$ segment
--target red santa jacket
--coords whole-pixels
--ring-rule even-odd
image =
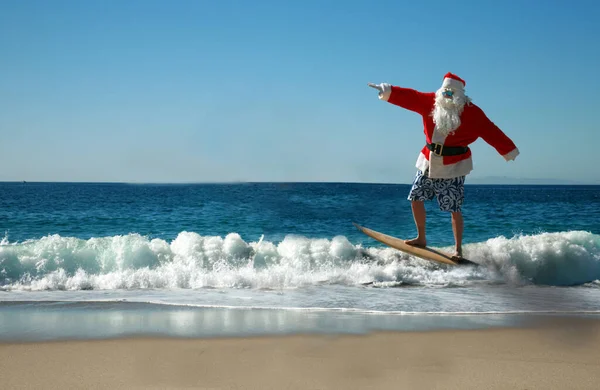
[[[434,107],[435,93],[424,93],[411,89],[388,85],[386,91],[379,97],[390,103],[418,113],[422,116],[426,143],[439,143],[445,146],[467,146],[474,142],[480,137],[491,146],[508,161],[515,159],[519,152],[512,140],[503,133],[485,114],[479,107],[472,103],[467,103],[461,115],[461,125],[447,136],[435,131],[435,125],[431,114]],[[436,178],[450,178],[466,175],[473,169],[471,149],[464,154],[453,156],[439,156],[430,152],[429,148],[425,144],[419,155],[416,165],[422,172],[429,167],[429,177]]]

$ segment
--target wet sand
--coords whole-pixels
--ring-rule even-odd
[[[249,389],[405,389],[597,389],[600,385],[600,320],[561,319],[522,328],[507,328],[418,332],[392,332],[342,336],[304,335],[221,339],[136,338],[87,341],[62,341],[0,344],[0,372],[2,388],[11,389]]]

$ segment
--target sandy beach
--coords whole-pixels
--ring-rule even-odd
[[[0,367],[3,389],[73,389],[78,388],[109,389],[172,389],[181,388],[214,389],[374,389],[387,388],[410,389],[596,389],[600,380],[600,320],[563,319],[522,328],[379,333],[367,335],[345,336],[302,335],[248,338],[206,339],[139,338],[88,341],[64,341],[33,343],[0,343]]]

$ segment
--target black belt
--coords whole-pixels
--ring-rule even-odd
[[[433,143],[431,144],[427,143],[427,146],[430,151],[436,155],[441,156],[451,156],[458,155],[466,153],[469,149],[468,147],[452,146],[444,146],[443,144]]]

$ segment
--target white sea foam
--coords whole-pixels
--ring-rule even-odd
[[[442,266],[406,255],[393,249],[376,246],[364,248],[353,244],[345,237],[314,239],[298,236],[288,236],[278,243],[266,241],[245,242],[239,234],[232,233],[224,237],[202,236],[193,232],[182,232],[171,242],[160,239],[149,239],[138,234],[84,239],[55,235],[13,244],[6,237],[0,244],[0,285],[3,290],[65,290],[162,289],[225,288],[286,289],[327,284],[351,286],[372,283],[377,286],[423,285],[444,287],[463,286],[483,282],[522,284],[575,285],[592,282],[588,286],[600,286],[593,281],[600,279],[600,236],[580,231],[497,238],[464,246],[464,256],[480,263],[481,267],[464,267]]]

